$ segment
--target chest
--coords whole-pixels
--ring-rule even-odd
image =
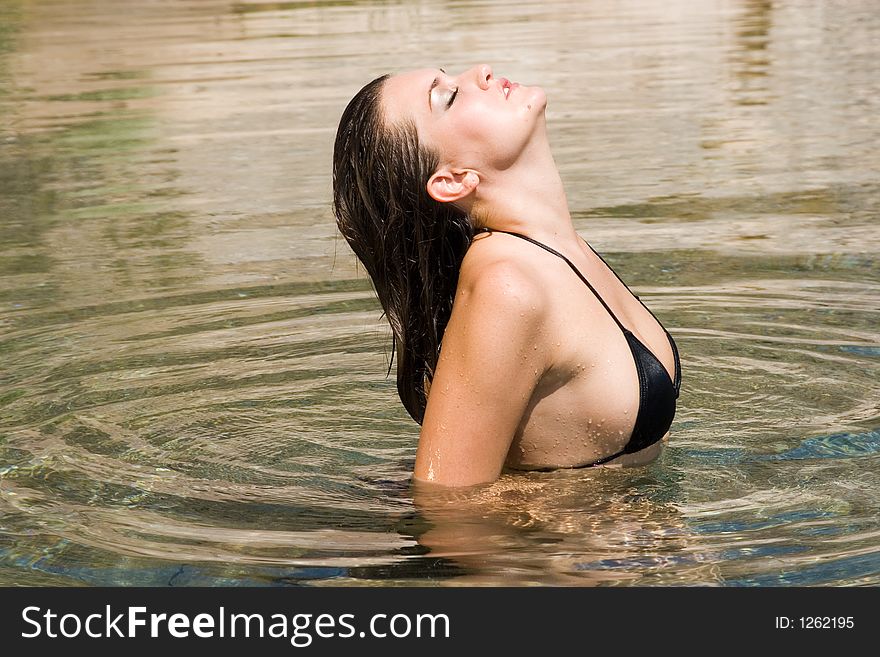
[[[647,309],[622,285],[623,293],[610,289],[603,295],[616,316],[626,322],[634,335],[640,334],[643,347],[653,352],[636,354],[632,342],[599,299],[583,286],[569,289],[563,285],[556,289],[558,296],[569,300],[548,316],[545,347],[551,355],[552,364],[536,388],[521,421],[508,457],[508,464],[514,467],[537,467],[549,463],[573,465],[591,462],[622,450],[632,437],[643,395],[645,358],[655,359],[669,372],[673,371],[673,355],[665,331]],[[640,385],[640,367],[643,381]]]

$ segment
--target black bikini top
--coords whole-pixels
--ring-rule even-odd
[[[623,332],[632,353],[638,376],[640,391],[639,409],[630,439],[622,450],[597,461],[577,467],[585,467],[603,464],[624,454],[635,453],[661,440],[670,427],[676,411],[676,400],[679,396],[681,380],[680,361],[676,344],[667,330],[663,327],[671,345],[674,357],[675,381],[671,379],[666,369],[656,357],[634,334],[624,327],[595,289],[568,258],[550,247],[527,236],[515,232],[487,230],[486,232],[500,232],[515,236],[532,243],[561,258],[589,288]],[[625,283],[600,255],[585,241],[588,246],[629,290]],[[657,319],[637,295],[633,295],[653,317]]]

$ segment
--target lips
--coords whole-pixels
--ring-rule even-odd
[[[519,86],[517,83],[512,83],[506,78],[501,78],[500,81],[501,85],[500,88],[505,98],[505,100],[509,98],[510,95],[515,88]]]

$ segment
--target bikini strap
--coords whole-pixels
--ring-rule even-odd
[[[585,240],[581,237],[582,240],[591,250],[608,268],[618,279],[624,286],[654,318],[663,329],[669,335],[662,323],[656,316],[651,309],[642,302],[639,296],[633,293],[625,282],[598,252]]]
[[[549,252],[557,256],[567,263],[574,272],[591,291],[603,306],[625,335],[631,332],[626,329],[596,290],[587,279],[571,261],[564,255],[552,248],[528,236],[515,232],[491,229],[483,229],[483,232],[495,232],[508,234],[532,243]]]

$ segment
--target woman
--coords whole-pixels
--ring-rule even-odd
[[[494,76],[490,67],[482,64],[454,77],[438,69],[423,69],[372,81],[351,100],[341,119],[334,150],[334,208],[340,230],[370,275],[395,338],[398,393],[411,416],[422,425],[413,479],[445,486],[464,486],[494,481],[504,469],[546,469],[606,464],[635,465],[655,460],[668,433],[681,380],[676,344],[654,316],[574,230],[562,183],[550,150],[545,121],[546,98],[541,87],[525,87]]]

